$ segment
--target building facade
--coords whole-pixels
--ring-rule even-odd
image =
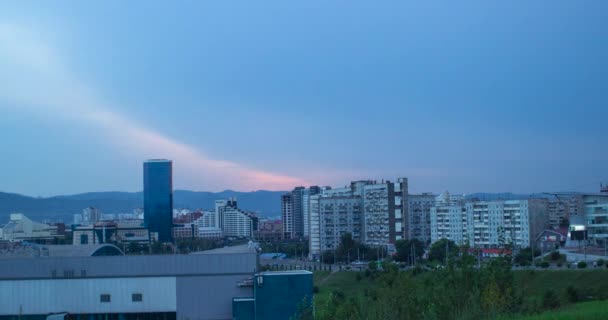
[[[517,248],[531,247],[535,242],[537,237],[549,226],[547,209],[548,205],[547,199],[528,199],[526,200],[512,200],[480,201],[470,202],[466,204],[469,227],[468,231],[469,245],[473,247],[490,248],[498,248],[506,244],[511,244]]]
[[[144,219],[145,225],[158,241],[163,242],[172,242],[173,208],[172,168],[172,162],[168,160],[148,160],[143,164],[144,172]]]
[[[425,193],[418,195],[408,195],[408,217],[406,239],[416,239],[424,243],[431,243],[431,209],[434,205],[436,196],[430,193]]]
[[[605,247],[608,241],[608,192],[600,193],[601,194],[587,195],[583,196],[584,207],[587,236],[590,244]]]
[[[460,245],[468,243],[468,229],[469,223],[465,204],[464,197],[460,195],[451,195],[447,192],[436,197],[434,206],[430,208],[431,232],[431,242],[435,242],[444,238],[452,241]]]
[[[281,212],[283,227],[283,233],[285,239],[290,239],[294,237],[294,225],[293,202],[293,198],[291,193],[288,193],[281,196]]]
[[[351,234],[354,240],[372,246],[382,246],[395,243],[396,240],[404,239],[407,221],[408,203],[407,178],[400,178],[397,182],[364,180],[351,182],[350,187],[331,189],[327,187],[319,190],[319,194],[310,196],[308,205],[309,211],[309,249],[311,258],[317,258],[323,251],[336,249],[342,236],[347,233]]]

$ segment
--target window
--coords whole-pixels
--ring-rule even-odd
[[[133,294],[132,295],[132,302],[142,302],[143,300],[143,294],[139,293],[135,293]]]
[[[104,303],[108,303],[111,302],[111,295],[109,294],[101,294],[100,297],[100,302]]]

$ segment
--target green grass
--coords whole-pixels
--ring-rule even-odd
[[[550,311],[542,313],[538,315],[500,318],[504,320],[601,320],[608,319],[608,301],[593,301],[591,302],[587,302],[575,304],[568,306],[556,311]]]
[[[567,287],[572,286],[581,292],[582,295],[581,300],[588,300],[602,298],[608,298],[608,272],[604,269],[582,270],[571,269],[573,270],[558,270],[530,271],[530,270],[514,272],[516,288],[521,291],[526,300],[541,299],[545,292],[552,289],[560,298],[563,305],[568,303],[565,293]]]
[[[535,305],[540,304],[546,291],[552,290],[560,299],[561,309],[555,312],[544,313],[538,317],[524,318],[525,319],[608,319],[608,301],[597,301],[586,303],[571,304],[566,295],[566,289],[571,286],[581,293],[580,300],[608,299],[608,270],[602,268],[587,270],[570,269],[560,270],[522,270],[514,271],[515,287],[520,291],[526,302]],[[315,305],[322,309],[326,304],[330,293],[335,290],[339,290],[348,298],[353,298],[363,295],[366,289],[373,288],[378,284],[373,279],[365,277],[361,272],[361,280],[356,279],[357,272],[339,272],[331,274],[324,271],[319,271],[314,273],[314,284],[319,288],[319,292],[315,295]],[[429,276],[433,276],[432,273],[425,273],[420,279]],[[585,317],[572,317],[579,312]]]
[[[338,272],[331,274],[325,271],[319,271],[314,273],[314,285],[319,287],[319,292],[315,296],[315,304],[320,306],[325,304],[331,292],[338,290],[344,293],[346,297],[355,297],[363,294],[366,288],[372,288],[375,284],[371,278],[365,277],[363,273],[360,273],[362,277],[359,281],[355,278],[358,272]]]

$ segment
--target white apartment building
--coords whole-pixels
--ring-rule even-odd
[[[464,196],[460,195],[450,195],[447,191],[435,198],[435,205],[430,208],[430,213],[431,241],[432,243],[444,238],[453,241],[459,245],[468,243],[468,219],[464,201]]]
[[[548,215],[547,213],[548,203],[547,199],[528,199],[526,200],[505,200],[468,202],[466,206],[469,224],[468,235],[470,246],[486,248],[497,248],[504,244],[512,244],[517,247],[522,248],[533,246],[536,239],[542,231],[549,227]]]
[[[362,214],[361,198],[355,194],[348,196],[341,196],[321,197],[319,201],[320,222],[320,247],[322,251],[336,249],[340,243],[341,237],[347,233],[350,233],[355,241],[361,242],[362,230],[361,218]]]
[[[454,241],[458,245],[468,245],[472,247],[491,248],[497,248],[505,244],[512,244],[517,247],[523,248],[532,246],[542,231],[549,227],[548,212],[548,199],[507,200],[483,201],[466,201],[464,196],[451,196],[446,192],[437,198],[435,206],[431,208],[431,241],[434,242],[444,238]]]
[[[309,259],[315,259],[319,258],[321,253],[320,232],[320,202],[321,194],[311,195],[309,198],[309,249]]]
[[[223,215],[224,227],[223,232],[225,237],[236,237],[241,238],[245,237],[250,238],[253,236],[254,225],[254,221],[251,214],[232,207],[227,207]]]

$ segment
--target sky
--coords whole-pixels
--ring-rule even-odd
[[[142,162],[151,158],[168,158],[174,161],[174,188],[204,191],[239,190],[287,190],[299,185],[343,186],[352,180],[409,178],[410,192],[494,192],[597,191],[601,182],[608,182],[608,3],[604,1],[299,1],[59,1],[0,1],[0,191],[45,196],[96,191],[138,191],[143,188]]]

